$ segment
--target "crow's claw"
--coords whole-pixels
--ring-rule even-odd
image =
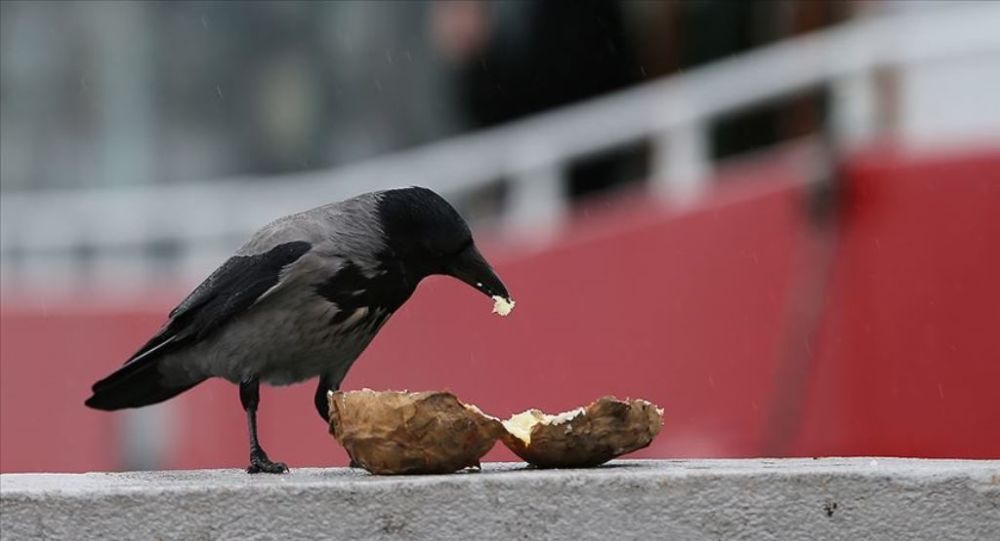
[[[284,462],[274,462],[269,459],[265,453],[251,453],[251,460],[250,464],[247,468],[247,472],[251,474],[260,473],[270,473],[277,474],[286,473],[290,470]]]
[[[280,462],[262,461],[253,461],[247,468],[247,472],[251,474],[260,473],[272,473],[276,474],[287,473],[289,470],[288,466],[284,463]]]

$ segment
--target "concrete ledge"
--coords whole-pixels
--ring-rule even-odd
[[[7,474],[0,476],[0,533],[5,541],[20,539],[297,539],[308,538],[346,539],[673,539],[682,540],[755,539],[970,539],[995,539],[1000,529],[1000,461],[973,461],[857,458],[833,459],[617,461],[593,470],[528,471],[522,464],[487,464],[481,473],[408,477],[375,477],[354,469],[295,469],[287,476],[249,475],[237,470],[70,474]]]

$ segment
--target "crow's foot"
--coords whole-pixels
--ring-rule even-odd
[[[251,474],[260,473],[273,473],[275,474],[286,473],[290,470],[285,463],[279,462],[274,462],[269,459],[265,453],[261,452],[259,453],[252,453],[250,459],[250,464],[247,468],[247,472]]]

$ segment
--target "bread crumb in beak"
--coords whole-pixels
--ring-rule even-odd
[[[510,314],[516,304],[514,300],[509,300],[497,295],[491,296],[494,301],[494,306],[492,312],[504,317]]]

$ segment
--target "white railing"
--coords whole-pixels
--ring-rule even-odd
[[[502,218],[510,232],[557,223],[567,205],[561,188],[566,165],[574,158],[640,141],[651,141],[653,192],[668,197],[695,198],[713,169],[706,135],[711,122],[724,115],[805,90],[826,86],[832,90],[833,127],[843,144],[862,142],[873,135],[876,104],[874,73],[885,66],[899,69],[985,55],[1000,59],[1000,3],[985,2],[971,5],[943,6],[898,16],[860,19],[829,30],[792,39],[698,69],[499,127],[340,168],[264,180],[235,178],[206,182],[79,191],[70,190],[3,194],[0,204],[3,291],[8,292],[32,284],[73,286],[102,276],[118,286],[129,284],[128,276],[156,281],[158,261],[141,248],[165,242],[178,246],[181,264],[169,273],[184,280],[196,280],[221,261],[242,239],[271,218],[375,189],[420,184],[454,197],[504,178],[509,182],[509,194]]]

